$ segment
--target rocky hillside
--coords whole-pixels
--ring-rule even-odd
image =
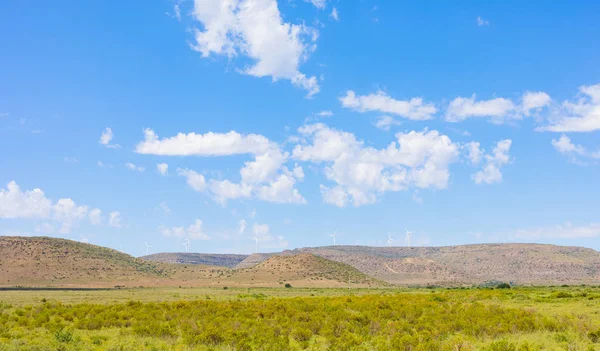
[[[420,247],[416,248],[392,247],[335,246],[297,249],[296,252],[306,252],[351,265],[367,275],[395,284],[477,284],[489,281],[510,281],[520,284],[565,284],[596,283],[600,282],[600,253],[594,250],[585,248],[535,244],[483,244],[445,247]]]
[[[233,268],[248,257],[248,255],[226,254],[212,254],[190,253],[158,253],[140,257],[141,259],[149,261],[156,262],[183,264],[195,264]]]

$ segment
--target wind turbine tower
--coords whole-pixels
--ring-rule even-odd
[[[411,237],[413,233],[407,229],[406,230],[406,241],[407,247],[411,247]]]
[[[393,246],[392,245],[392,241],[393,243],[394,239],[392,239],[391,235],[388,231],[388,240],[386,245],[389,247]]]
[[[151,250],[152,246],[150,245],[146,242],[145,241],[146,250],[146,254],[150,254],[151,252]]]
[[[189,236],[185,238],[186,246],[186,251],[189,252],[190,252],[191,242],[191,240]]]
[[[336,229],[333,234],[332,234],[328,236],[333,237],[333,245],[336,245],[336,241],[337,229]]]
[[[185,252],[189,252],[189,248],[187,243],[184,241],[183,243],[182,241],[182,246],[183,244],[185,248]]]
[[[255,253],[259,252],[258,251],[258,238],[259,237],[255,236],[251,239],[255,240]]]

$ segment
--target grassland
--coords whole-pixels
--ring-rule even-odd
[[[497,289],[403,289],[381,288],[366,289],[266,288],[163,288],[90,291],[0,291],[0,350],[281,350],[488,350],[492,351],[557,350],[600,350],[600,288],[588,286]]]

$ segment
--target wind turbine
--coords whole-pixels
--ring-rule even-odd
[[[328,236],[333,237],[333,244],[336,245],[336,239],[337,229],[336,229],[333,234],[332,234]]]
[[[406,243],[408,247],[411,247],[411,242],[410,242],[412,234],[414,233],[411,232],[407,230],[409,229],[406,229]]]
[[[184,241],[183,243],[182,241],[182,246],[183,244],[185,248],[185,252],[189,252],[189,248],[187,243]]]
[[[254,240],[255,240],[255,253],[259,252],[258,251],[258,238],[259,237],[255,236],[251,239]]]
[[[146,248],[146,252],[147,254],[151,253],[151,250],[152,246],[150,245],[146,242],[145,241]]]
[[[388,240],[386,245],[389,247],[393,246],[392,245],[392,241],[394,241],[394,239],[392,239],[391,235],[388,231]]]

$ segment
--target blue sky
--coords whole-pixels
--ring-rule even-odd
[[[413,231],[412,245],[434,246],[488,242],[539,242],[600,248],[600,89],[599,4],[593,2],[563,3],[505,1],[501,2],[380,1],[282,0],[165,0],[144,4],[110,1],[91,3],[56,2],[48,3],[7,2],[0,5],[0,150],[0,235],[46,235],[88,241],[142,256],[147,241],[154,251],[184,251],[183,239],[191,237],[191,251],[251,253],[256,235],[260,252],[330,244],[328,233],[338,229],[337,244],[384,245],[390,232],[396,245],[405,245],[404,229]]]

